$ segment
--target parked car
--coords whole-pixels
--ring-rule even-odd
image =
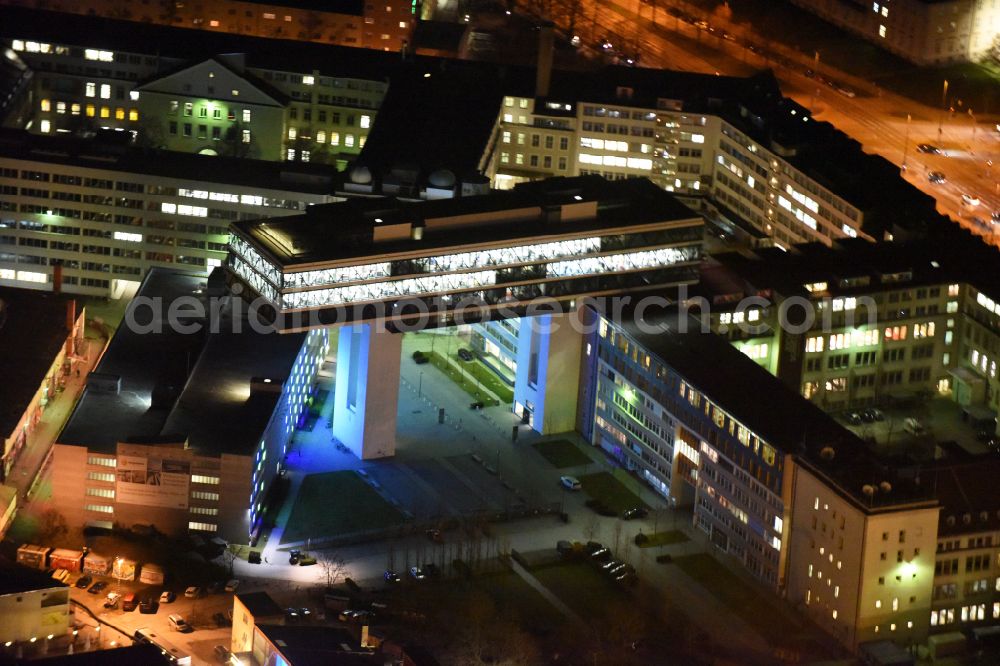
[[[885,415],[881,410],[877,408],[872,407],[865,410],[864,412],[872,421],[876,422],[880,422],[885,420]]]
[[[429,538],[428,539],[435,543],[443,543],[444,541],[442,533],[439,529],[430,529],[425,531],[425,535]]]
[[[389,583],[399,583],[401,580],[400,576],[395,572],[391,570],[386,570],[383,576],[385,581]]]
[[[182,633],[189,633],[193,631],[193,626],[192,628],[180,614],[172,614],[168,616],[168,623],[171,628]]]
[[[430,362],[430,357],[422,351],[416,351],[411,355],[416,364],[425,364]]]
[[[136,593],[130,592],[123,597],[122,602],[122,607],[123,611],[129,612],[134,611],[138,604],[138,599]]]
[[[410,577],[417,581],[426,579],[426,574],[422,568],[418,566],[410,567],[409,572]]]
[[[917,436],[925,434],[926,430],[923,424],[916,418],[909,417],[904,420],[903,426],[905,431],[913,435]]]
[[[159,603],[170,603],[174,602],[176,598],[176,594],[172,591],[163,591],[159,598]]]
[[[423,568],[426,575],[431,578],[440,578],[441,574],[441,570],[436,564],[432,563],[426,563]]]
[[[158,609],[158,603],[156,599],[152,597],[144,597],[139,605],[139,612],[142,614],[155,614]]]
[[[582,487],[580,481],[576,478],[572,476],[560,476],[560,484],[565,488],[569,490],[575,491],[579,491]]]
[[[854,411],[847,413],[844,418],[848,424],[853,425],[861,425],[862,421],[861,413]]]
[[[301,557],[301,551],[297,549],[292,549],[294,550],[289,551],[289,565],[297,565]]]
[[[184,596],[187,598],[197,598],[201,596],[201,588],[197,586],[191,586],[185,589]]]
[[[972,195],[964,192],[961,196],[963,204],[970,207],[975,207],[980,204],[980,200],[977,195]]]
[[[636,518],[645,518],[648,514],[647,508],[642,507],[634,507],[627,510],[622,513],[622,518],[625,520],[630,520]]]
[[[941,149],[931,144],[922,143],[917,146],[918,152],[928,154],[941,154]]]
[[[87,591],[88,593],[97,595],[107,588],[108,583],[103,581],[98,581],[92,585]]]
[[[602,546],[602,547],[595,551],[590,554],[591,558],[595,561],[601,563],[606,562],[611,559],[612,555],[610,551],[607,547]]]
[[[93,581],[91,576],[85,574],[78,579],[75,584],[75,587],[83,589],[88,587]]]
[[[227,582],[224,588],[226,592],[235,592],[238,588],[241,582],[237,579],[232,579]]]
[[[936,171],[932,171],[928,173],[928,182],[935,184],[944,184],[946,181],[946,177],[942,172]]]
[[[464,361],[473,361],[474,357],[471,351],[465,348],[459,348],[457,354],[460,359]]]
[[[104,609],[111,609],[117,607],[117,606],[122,596],[117,593],[109,592],[103,605]]]

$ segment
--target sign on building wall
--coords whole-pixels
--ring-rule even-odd
[[[186,510],[188,506],[190,475],[190,462],[151,457],[119,455],[117,466],[116,500],[121,503]]]

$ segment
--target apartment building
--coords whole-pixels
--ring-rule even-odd
[[[179,267],[206,275],[225,261],[230,222],[264,216],[280,216],[299,212],[312,204],[333,201],[333,168],[297,163],[294,167],[260,161],[159,152],[151,153],[99,140],[82,140],[69,136],[43,137],[20,131],[2,130],[0,140],[0,285],[51,289],[56,266],[61,266],[61,286],[66,292],[115,297],[133,293],[147,270],[153,267]]]
[[[882,0],[871,2],[864,0],[791,0],[794,4],[895,54],[920,65],[977,60],[991,48],[1000,30],[1000,5],[993,0]]]
[[[203,532],[241,543],[255,541],[275,478],[279,477],[292,433],[309,402],[316,374],[325,360],[329,345],[327,331],[285,335],[265,334],[250,326],[237,298],[231,307],[208,301],[209,294],[220,295],[202,276],[164,269],[151,269],[99,364],[91,374],[84,393],[53,447],[51,470],[53,490],[52,505],[74,526],[152,525],[164,533]],[[179,327],[169,316],[176,306],[188,313]]]
[[[258,2],[254,0],[206,0],[195,2],[150,3],[143,0],[125,0],[109,5],[99,0],[71,0],[60,2],[55,8],[50,3],[33,0],[4,0],[0,5],[29,8],[56,9],[61,12],[158,25],[275,39],[297,40],[398,52],[409,45],[416,22],[419,4],[411,0],[336,0],[332,2],[301,1],[281,2]]]

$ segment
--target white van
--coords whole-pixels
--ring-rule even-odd
[[[183,617],[177,614],[170,614],[168,617],[168,622],[171,628],[182,633],[186,633],[193,630],[191,626],[185,621]]]

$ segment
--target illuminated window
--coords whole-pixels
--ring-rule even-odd
[[[103,107],[103,105],[100,109],[100,114],[99,114],[101,118],[109,118],[110,116],[110,108],[108,107]]]
[[[125,109],[122,107],[117,107],[115,111],[115,119],[120,120],[125,120]]]
[[[213,485],[218,485],[220,482],[220,478],[216,476],[209,476],[205,475],[191,474],[191,483],[199,483]]]
[[[81,111],[81,105],[78,103],[73,103],[71,106],[71,114],[74,115],[80,115]]]
[[[330,132],[330,145],[340,145],[340,137],[339,132]]]
[[[355,143],[355,136],[351,134],[346,134],[344,138],[344,145],[347,147],[353,147]]]
[[[879,28],[879,36],[883,38],[887,37],[886,36],[886,29],[885,25],[880,25]]]
[[[243,109],[242,112],[242,121],[246,123],[252,122],[251,121],[251,110],[249,109]]]
[[[315,84],[315,80],[314,76],[310,75],[307,75],[302,77],[302,83],[305,85],[310,85],[310,86]]]
[[[51,109],[51,104],[49,99],[42,99],[40,102],[40,108],[42,112],[49,112]]]
[[[296,152],[295,149],[288,148],[286,152],[286,160],[290,161],[294,161]]]
[[[370,123],[371,119],[370,115],[364,114],[360,118],[360,128],[366,129],[370,127]]]
[[[111,88],[110,84],[101,84],[100,89],[100,99],[110,99],[111,95]]]
[[[51,125],[49,120],[41,120],[40,125],[40,131],[43,133],[49,133],[51,130]]]
[[[90,98],[95,97],[96,93],[96,82],[86,82],[85,87],[85,96]]]
[[[297,128],[292,127],[288,129],[288,140],[295,140],[297,137]]]
[[[251,142],[251,137],[250,130],[245,129],[243,130],[242,131],[242,142],[248,144]]]
[[[128,117],[129,121],[133,121],[134,122],[139,120],[139,114],[138,109],[134,108],[129,109]]]
[[[322,144],[326,142],[326,132],[323,130],[318,130],[316,136],[316,142]]]

